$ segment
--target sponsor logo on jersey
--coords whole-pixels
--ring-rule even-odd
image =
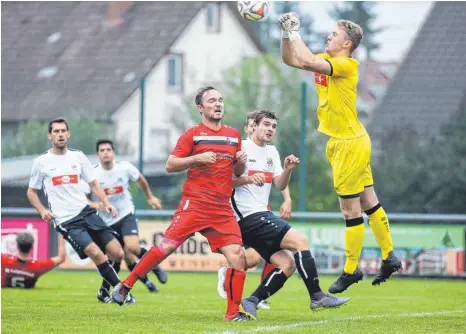
[[[52,178],[52,182],[53,186],[57,186],[69,184],[78,184],[78,179],[79,181],[78,175],[74,174],[70,174],[72,175],[64,175],[56,176]]]
[[[111,195],[115,195],[118,194],[123,193],[124,189],[123,190],[123,186],[117,186],[113,187],[105,188],[104,191],[107,196]]]
[[[320,85],[323,86],[327,86],[327,76],[323,74],[315,73],[315,83]]]
[[[273,175],[273,173],[272,172],[268,172],[257,170],[249,170],[248,172],[248,176],[251,176],[255,174],[260,173],[264,174],[265,178],[265,182],[268,183],[272,183]]]
[[[267,160],[267,164],[269,167],[273,166],[273,159],[268,157],[265,159]]]

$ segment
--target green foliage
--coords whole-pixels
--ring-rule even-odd
[[[443,127],[438,136],[434,133],[430,137],[422,136],[411,126],[399,126],[389,132],[381,139],[380,154],[374,162],[374,177],[379,197],[389,211],[396,212],[457,213],[466,213],[464,202],[466,195],[466,177],[464,171],[466,167],[466,109],[463,104],[452,118],[450,122]]]
[[[47,137],[48,131],[48,121],[30,120],[19,124],[15,131],[11,130],[10,138],[2,140],[2,157],[5,158],[18,156],[39,154],[50,148],[51,144]],[[67,119],[71,135],[68,146],[74,148],[81,150],[87,154],[95,154],[95,142],[101,138],[114,138],[114,128],[112,124],[102,122],[98,122],[88,117],[83,113],[78,111],[72,111],[73,116]],[[128,143],[123,140],[116,140],[119,154],[128,154]]]
[[[301,94],[301,83],[297,71],[281,70],[279,64],[279,60],[271,55],[262,55],[257,57],[246,59],[238,66],[226,72],[224,76],[224,83],[219,87],[225,99],[225,112],[224,123],[236,128],[242,133],[247,112],[259,109],[269,109],[276,112],[279,119],[277,137],[273,140],[281,155],[282,161],[288,154],[300,155],[300,143],[302,136],[300,122]],[[316,106],[315,90],[308,88],[308,118],[306,123],[307,135],[306,149],[307,153],[307,165],[306,210],[338,210],[337,197],[333,190],[330,169],[324,154],[324,144],[316,134],[317,122],[315,114]],[[291,180],[290,187],[294,211],[298,211],[299,171],[295,170]],[[278,210],[283,200],[282,195],[276,189],[272,191],[271,202],[273,210]],[[201,121],[201,116],[190,100],[186,102],[188,112],[191,119]],[[181,131],[189,127],[189,121],[178,123]]]
[[[336,4],[328,13],[330,17],[336,20],[343,19],[352,21],[360,25],[364,32],[364,37],[361,43],[367,49],[367,58],[371,58],[373,52],[379,49],[380,44],[375,41],[375,37],[386,28],[374,28],[373,23],[377,15],[375,14],[373,10],[377,3],[368,1],[356,1],[354,2],[344,2]]]

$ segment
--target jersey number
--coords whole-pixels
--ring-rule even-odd
[[[12,277],[11,279],[11,283],[12,287],[21,288],[25,288],[25,281],[24,283],[25,278],[23,277]]]

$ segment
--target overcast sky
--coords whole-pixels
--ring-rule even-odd
[[[397,1],[399,2],[377,2],[374,11],[377,15],[374,27],[387,26],[392,27],[378,35],[377,41],[381,43],[381,48],[373,54],[375,60],[382,61],[401,61],[403,56],[407,50],[434,2]],[[331,8],[338,2],[328,1],[303,1],[301,4],[301,9],[311,13],[315,21],[315,27],[322,31],[332,31],[334,22],[327,14],[327,10]]]

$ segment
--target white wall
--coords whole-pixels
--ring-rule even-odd
[[[241,25],[226,6],[222,4],[220,14],[220,33],[208,33],[207,25],[206,8],[201,10],[170,49],[170,53],[183,54],[183,92],[170,92],[167,87],[168,75],[168,66],[167,57],[163,57],[146,79],[145,104],[145,115],[144,158],[165,160],[168,156],[151,137],[151,131],[157,129],[170,130],[170,141],[167,145],[169,151],[173,148],[180,133],[174,126],[169,123],[171,117],[186,118],[185,109],[185,99],[194,104],[194,96],[198,88],[204,85],[216,83],[223,80],[222,72],[236,65],[244,58],[258,55],[259,51],[256,46]],[[112,116],[117,128],[118,137],[130,141],[134,154],[138,155],[139,129],[139,90]],[[200,121],[200,117],[195,122]]]

